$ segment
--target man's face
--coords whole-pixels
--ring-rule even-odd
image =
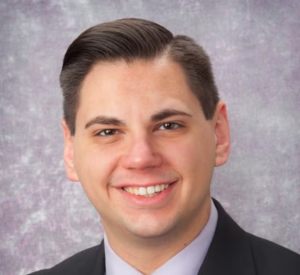
[[[210,198],[209,190],[214,166],[216,162],[216,127],[218,119],[206,120],[198,101],[187,85],[183,72],[179,65],[165,58],[152,61],[144,61],[138,60],[128,64],[122,61],[96,64],[85,78],[80,95],[80,102],[76,120],[76,134],[72,137],[68,136],[64,125],[66,142],[65,157],[69,179],[80,181],[88,197],[100,215],[106,231],[112,231],[142,237],[152,237],[161,236],[169,232],[182,230],[201,219],[201,215],[207,215]]]

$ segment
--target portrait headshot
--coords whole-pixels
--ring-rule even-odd
[[[278,1],[229,1],[226,5],[222,2],[188,0],[183,2],[151,1],[91,1],[87,3],[63,1],[59,3],[38,1],[29,5],[22,1],[14,6],[7,0],[1,7],[3,36],[2,40],[1,109],[1,185],[0,194],[1,219],[0,274],[61,275],[213,275],[222,274],[241,275],[300,275],[300,177],[299,108],[300,97],[299,18],[300,3],[290,0],[284,5]]]

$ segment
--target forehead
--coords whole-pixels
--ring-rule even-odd
[[[136,60],[130,63],[123,61],[118,61],[111,63],[99,63],[95,65],[86,77],[83,83],[80,95],[78,114],[78,118],[82,117],[87,120],[96,115],[127,115],[131,114],[136,116],[149,117],[154,113],[165,108],[176,108],[186,112],[191,111],[195,109],[199,111],[201,108],[197,98],[191,91],[186,81],[186,77],[179,64],[173,62],[166,58],[162,58],[149,61],[141,60]]]

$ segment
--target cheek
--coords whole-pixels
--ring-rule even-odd
[[[183,173],[187,175],[191,174],[192,171],[197,172],[204,171],[208,168],[214,168],[214,151],[213,144],[209,138],[202,137],[198,138],[194,136],[180,141],[173,144],[164,146],[164,154],[174,168],[176,168]]]
[[[74,157],[75,161],[75,167],[80,181],[88,196],[96,196],[100,194],[105,194],[106,192],[103,193],[103,189],[107,189],[109,184],[109,180],[110,176],[116,165],[117,161],[116,154],[99,146],[95,145],[78,146],[75,151]]]
[[[79,180],[88,198],[99,214],[102,215],[109,213],[112,211],[111,207],[113,207],[110,203],[110,191],[109,184],[110,178],[116,166],[117,162],[117,158],[115,153],[106,150],[97,146],[93,146],[82,146],[76,151],[75,160],[76,169]]]
[[[199,197],[203,196],[209,189],[213,171],[214,165],[214,148],[211,139],[203,137],[195,138],[195,136],[187,139],[175,145],[174,148],[170,148],[166,149],[166,154],[168,150],[168,159],[170,160],[170,164],[171,168],[176,170],[177,173],[179,173],[182,179],[182,184],[181,195],[184,199],[183,200],[184,202],[187,198],[191,203],[195,200],[199,200]]]

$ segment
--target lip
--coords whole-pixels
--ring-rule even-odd
[[[170,181],[156,182],[150,182],[143,184],[126,183],[121,184],[123,185],[117,186],[115,187],[119,188],[134,187],[145,187],[145,188],[149,186],[153,186],[160,185],[164,184],[164,185],[168,184],[172,184],[176,182],[174,179],[174,181]]]
[[[145,185],[133,185],[127,184],[129,185],[123,185],[123,186],[119,188],[117,188],[120,193],[125,200],[131,204],[142,207],[158,207],[162,205],[169,200],[173,192],[172,192],[176,186],[177,185],[177,181],[173,181],[175,182],[160,183],[161,184],[169,184],[170,186],[166,189],[162,191],[158,194],[154,196],[150,197],[146,197],[132,194],[124,190],[123,189],[122,187],[145,187],[154,185],[158,185],[159,183],[157,183],[153,184],[153,183]]]

